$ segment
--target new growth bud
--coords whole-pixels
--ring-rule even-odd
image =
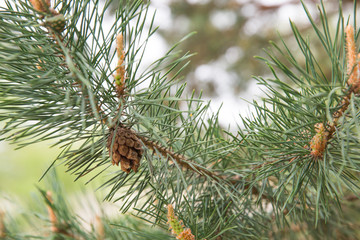
[[[114,76],[116,89],[119,98],[121,98],[124,94],[125,90],[125,86],[126,72],[124,64],[125,57],[124,46],[123,36],[122,34],[118,34],[116,38],[117,45],[116,47],[118,59],[118,62]]]
[[[354,28],[350,25],[348,25],[345,30],[346,34],[346,51],[347,65],[348,85],[352,87],[351,88],[354,93],[358,93],[360,89],[359,64],[359,54],[356,53],[355,39],[354,34]]]
[[[60,14],[57,15],[52,17],[47,17],[45,20],[46,25],[53,29],[55,32],[60,33],[65,29],[66,20],[65,19],[64,15]]]
[[[167,216],[168,220],[168,224],[169,224],[173,234],[176,235],[176,239],[183,240],[195,240],[195,236],[192,234],[190,229],[188,228],[184,229],[185,227],[180,219],[180,222],[174,212],[174,210],[172,204],[169,204],[167,208],[168,208],[168,212]]]
[[[45,12],[49,11],[50,4],[50,0],[30,0],[31,4],[33,5],[34,9],[40,12],[47,13]]]

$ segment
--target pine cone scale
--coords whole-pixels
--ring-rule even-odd
[[[131,160],[136,161],[137,161],[139,157],[137,151],[133,149],[129,149],[129,152],[126,157]]]
[[[128,156],[127,155],[129,151],[129,148],[128,147],[124,145],[120,145],[118,148],[118,152],[119,150],[120,155],[124,156]]]

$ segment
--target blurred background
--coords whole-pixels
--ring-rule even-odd
[[[264,63],[253,56],[265,56],[263,49],[269,47],[269,40],[279,41],[280,34],[289,45],[295,44],[289,23],[289,18],[311,39],[313,32],[302,7],[299,0],[151,0],[150,5],[151,13],[156,11],[155,26],[159,26],[159,30],[150,40],[145,57],[145,65],[151,63],[161,56],[174,44],[191,31],[197,33],[180,45],[183,52],[197,53],[191,59],[191,64],[181,73],[187,83],[188,91],[202,92],[206,99],[211,101],[211,109],[216,112],[221,105],[220,122],[226,128],[230,125],[231,131],[236,131],[237,125],[241,126],[240,116],[249,115],[252,109],[248,101],[261,98],[263,94],[259,85],[253,80],[251,76],[272,76]],[[0,208],[6,206],[10,207],[11,203],[10,199],[25,203],[29,200],[31,193],[36,192],[36,186],[42,186],[40,178],[61,150],[50,147],[54,142],[43,142],[17,150],[16,147],[5,142],[0,142]],[[60,181],[64,184],[68,193],[76,195],[80,191],[88,190],[92,193],[101,181],[101,177],[92,183],[87,185],[81,180],[74,183],[74,176],[64,172],[65,168],[60,165],[57,169]],[[328,14],[336,19],[339,2],[334,0],[325,1]],[[318,0],[305,0],[306,5],[317,22],[317,8]],[[353,4],[352,0],[343,0],[344,17],[351,13]],[[96,194],[101,198],[104,194],[99,190]],[[113,9],[118,4],[117,0],[113,0]],[[316,42],[311,43],[316,46]]]

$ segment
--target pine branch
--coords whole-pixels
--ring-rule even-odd
[[[360,163],[357,134],[359,105],[356,50],[355,43],[359,32],[345,36],[341,4],[336,29],[331,29],[323,2],[319,8],[320,28],[303,4],[319,44],[314,48],[313,41],[303,36],[292,21],[291,25],[298,50],[291,48],[282,40],[282,47],[272,43],[272,49],[267,50],[269,60],[263,59],[274,75],[272,79],[255,78],[267,88],[267,97],[260,103],[254,102],[255,112],[251,118],[242,118],[245,126],[236,136],[222,129],[218,121],[218,113],[208,116],[209,104],[194,94],[184,98],[185,84],[181,84],[179,77],[191,54],[178,55],[175,46],[145,70],[141,66],[148,39],[154,33],[153,18],[149,18],[148,6],[139,1],[121,1],[112,26],[107,33],[102,26],[111,1],[106,2],[103,8],[94,8],[99,0],[56,1],[53,9],[47,1],[32,0],[31,5],[21,1],[7,2],[7,8],[0,10],[0,97],[0,119],[6,123],[1,132],[3,139],[20,142],[19,146],[49,139],[59,139],[54,145],[63,148],[56,161],[61,161],[76,178],[89,177],[89,181],[101,175],[110,177],[102,186],[110,189],[105,200],[121,201],[121,211],[126,212],[132,209],[134,215],[166,229],[166,205],[175,206],[177,215],[191,231],[195,239],[232,239],[247,238],[258,239],[274,231],[276,236],[287,235],[278,228],[300,222],[299,233],[325,226],[328,220],[332,226],[341,226],[330,220],[332,216],[337,216],[344,201],[344,190],[359,195],[358,175]],[[52,218],[53,231],[64,235],[86,237],[88,233],[75,227],[80,225],[62,206],[56,208],[57,200],[51,201],[43,190]],[[54,225],[56,221],[75,228],[62,230]],[[325,57],[317,58],[319,51],[323,51]],[[110,164],[122,166],[120,171]],[[345,44],[349,53],[345,59]]]
[[[349,106],[351,98],[354,94],[358,94],[360,87],[360,78],[358,75],[358,64],[356,61],[356,55],[354,33],[352,26],[348,25],[346,29],[346,37],[347,61],[348,69],[347,73],[349,77],[347,81],[348,89],[341,101],[340,105],[336,111],[332,115],[332,122],[328,121],[325,128],[322,123],[315,124],[317,134],[313,137],[310,143],[311,151],[312,156],[317,159],[322,157],[325,150],[329,141],[333,138],[339,120],[345,113]]]
[[[273,44],[274,49],[278,52],[267,51],[270,60],[265,60],[273,73],[275,79],[256,78],[268,89],[267,96],[263,104],[254,103],[258,115],[251,119],[245,119],[245,129],[239,132],[241,139],[236,140],[243,149],[243,154],[249,157],[247,166],[257,172],[248,174],[249,178],[254,175],[252,184],[276,199],[275,206],[281,210],[276,217],[283,219],[285,214],[297,220],[297,215],[310,210],[315,213],[315,224],[322,219],[328,219],[331,214],[329,209],[334,205],[340,207],[341,193],[343,187],[358,193],[358,171],[357,167],[359,159],[356,149],[349,150],[359,142],[351,136],[345,126],[350,118],[348,107],[352,104],[352,111],[357,111],[356,84],[349,83],[352,77],[347,80],[345,68],[344,48],[345,44],[343,18],[340,11],[335,34],[331,34],[326,12],[323,4],[319,7],[322,25],[318,27],[314,22],[309,12],[304,4],[305,10],[327,58],[320,60],[325,64],[320,64],[316,59],[315,49],[311,47],[310,42],[301,35],[296,26],[292,24],[293,32],[304,60],[304,65],[300,64],[299,58],[283,41],[283,47]],[[323,66],[328,65],[332,72],[330,80],[324,73]],[[356,121],[350,120],[353,128],[358,128]],[[276,190],[266,185],[276,186]],[[347,135],[341,132],[347,130]],[[314,124],[318,129],[313,129]],[[245,166],[244,172],[248,171]],[[278,53],[282,58],[277,57]],[[288,64],[284,63],[284,58]]]

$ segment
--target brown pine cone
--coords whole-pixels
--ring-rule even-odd
[[[117,165],[121,164],[121,169],[127,173],[128,173],[132,170],[136,172],[140,165],[140,161],[143,154],[143,150],[141,142],[134,131],[123,127],[119,127],[110,129],[110,134],[107,141],[107,149],[108,147],[110,158],[112,155],[112,164]]]

